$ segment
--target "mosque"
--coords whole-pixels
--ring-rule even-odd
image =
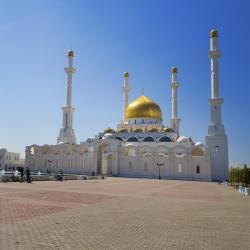
[[[177,79],[178,72],[176,67],[172,67],[172,80],[171,84],[172,96],[172,112],[169,127],[163,124],[161,108],[155,102],[143,94],[129,104],[129,73],[125,71],[123,90],[124,96],[123,119],[116,129],[108,128],[94,137],[78,144],[73,126],[73,115],[74,109],[72,105],[72,77],[74,72],[73,61],[74,54],[72,50],[68,51],[68,65],[65,69],[67,76],[67,95],[66,104],[63,108],[63,125],[60,130],[56,145],[44,145],[40,146],[35,144],[26,147],[26,165],[34,171],[46,171],[57,172],[61,170],[65,173],[94,175],[99,175],[148,178],[214,181],[228,179],[228,145],[227,138],[221,117],[221,107],[223,100],[219,95],[218,68],[218,61],[220,54],[218,47],[218,32],[213,28],[210,33],[210,50],[208,54],[211,61],[211,97],[209,101],[210,109],[210,122],[204,144],[200,142],[195,142],[189,137],[181,135],[179,130],[180,122],[177,105],[177,91],[180,85]]]

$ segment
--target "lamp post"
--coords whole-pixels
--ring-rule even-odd
[[[159,167],[159,181],[161,179],[161,175],[160,170],[161,172],[161,166],[164,166],[164,163],[158,163],[158,161],[156,165]]]
[[[48,160],[49,166],[49,172],[50,174],[50,169],[52,161],[53,160]]]

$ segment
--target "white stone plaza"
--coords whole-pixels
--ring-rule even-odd
[[[19,250],[90,249],[110,249],[114,250],[137,249],[205,250],[233,250],[237,249],[248,250],[250,243],[249,233],[250,229],[250,197],[242,196],[231,187],[227,187],[212,182],[167,180],[109,177],[105,180],[69,181],[62,182],[46,181],[36,182],[32,184],[24,183],[0,183],[0,250]]]

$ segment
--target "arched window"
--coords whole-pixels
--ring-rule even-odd
[[[146,161],[144,164],[144,172],[147,172],[148,170],[148,163]]]
[[[132,162],[129,162],[128,167],[130,171],[132,168]]]
[[[180,164],[178,164],[178,172],[181,173],[182,171],[182,165]]]
[[[160,138],[159,142],[171,142],[171,139],[169,137],[165,136],[164,136]]]
[[[155,142],[155,141],[152,137],[148,136],[149,137],[145,137],[143,140],[143,142]]]
[[[124,140],[120,137],[115,137],[115,139],[122,141]]]
[[[176,152],[176,157],[184,157],[186,155],[185,152],[178,152],[177,154]]]
[[[32,156],[35,152],[34,147],[31,147],[30,149],[30,153]]]
[[[200,174],[200,166],[198,164],[196,167],[196,173],[199,174]]]
[[[127,141],[128,142],[138,142],[138,139],[135,137],[129,137]]]

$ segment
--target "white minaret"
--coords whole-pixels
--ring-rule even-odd
[[[72,96],[72,76],[75,71],[73,67],[73,51],[69,49],[68,54],[68,65],[69,66],[64,69],[67,74],[67,93],[66,106],[62,107],[63,113],[63,126],[60,130],[59,135],[57,139],[57,144],[61,143],[76,144],[76,141],[75,132],[73,128],[73,113],[74,109],[71,102]]]
[[[129,76],[129,74],[130,73],[126,72],[124,74],[124,83],[123,87],[124,97],[123,115],[123,123],[125,123],[125,115],[128,104],[128,94],[130,89],[129,88],[128,80]]]
[[[211,176],[212,180],[224,180],[228,178],[228,145],[227,138],[224,127],[222,123],[221,112],[221,107],[223,100],[219,95],[219,90],[218,67],[218,60],[220,56],[220,52],[218,48],[218,33],[216,29],[212,29],[210,33],[210,46],[209,57],[211,60],[211,89],[210,110],[210,122],[208,130],[208,134],[206,137],[206,144],[210,152],[210,156]]]
[[[171,85],[172,91],[172,110],[171,123],[171,127],[175,133],[176,132],[179,137],[179,127],[180,119],[178,118],[177,97],[177,89],[179,86],[179,84],[177,80],[177,67],[173,66],[175,67],[172,67],[172,81]]]

